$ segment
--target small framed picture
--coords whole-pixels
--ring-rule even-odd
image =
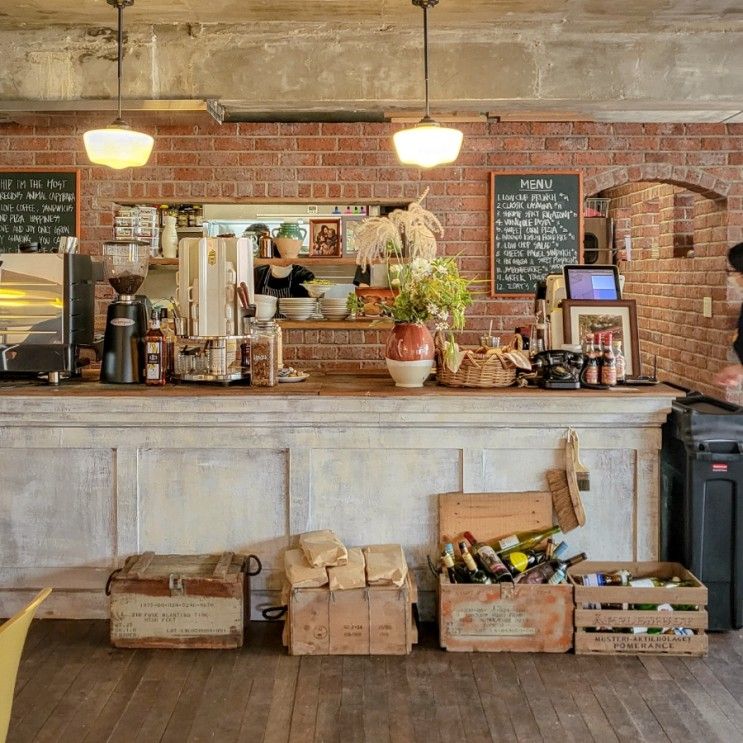
[[[612,340],[621,342],[626,364],[626,373],[629,377],[641,374],[635,300],[602,301],[598,300],[570,300],[566,299],[562,301],[564,342],[570,344],[581,344],[586,336],[598,333],[612,333]]]
[[[342,239],[343,253],[346,255],[352,255],[357,252],[355,235],[356,231],[366,217],[366,215],[344,215],[342,218]]]
[[[310,220],[310,234],[309,257],[340,257],[342,254],[341,231],[340,226],[342,221],[338,218],[319,218]]]

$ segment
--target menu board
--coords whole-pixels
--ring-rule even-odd
[[[551,273],[561,273],[563,265],[579,263],[582,255],[582,179],[579,171],[545,172],[491,172],[491,296],[533,295],[538,282]]]
[[[0,170],[0,252],[17,252],[19,244],[38,241],[40,251],[50,252],[58,246],[60,236],[79,236],[80,217],[80,171],[76,170],[26,168]]]

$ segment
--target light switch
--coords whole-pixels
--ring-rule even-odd
[[[704,296],[703,299],[703,317],[708,318],[712,318],[712,296]]]

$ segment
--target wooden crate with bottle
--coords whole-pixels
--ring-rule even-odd
[[[701,656],[707,654],[707,589],[693,574],[677,563],[657,562],[581,562],[569,570],[568,576],[575,590],[575,654],[663,654]]]
[[[569,584],[536,584],[501,582],[489,585],[452,583],[444,572],[439,578],[438,616],[440,645],[447,650],[462,652],[483,651],[506,652],[565,652],[573,646],[573,587]],[[484,542],[490,542],[505,535],[532,530],[547,530],[553,525],[551,496],[549,492],[514,492],[510,493],[448,493],[439,495],[439,534],[441,544],[468,531]]]

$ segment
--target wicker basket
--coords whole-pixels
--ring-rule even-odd
[[[441,350],[437,351],[437,380],[441,385],[456,387],[483,388],[508,387],[515,383],[516,377],[516,367],[510,360],[499,354],[487,354],[482,351],[469,349],[466,354],[457,372],[452,372],[445,364]]]

